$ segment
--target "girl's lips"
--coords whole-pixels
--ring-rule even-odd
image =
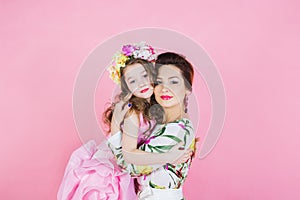
[[[150,88],[147,88],[142,90],[139,92],[143,93],[147,92],[149,89]]]
[[[163,95],[159,97],[164,100],[168,100],[174,97],[166,95]]]

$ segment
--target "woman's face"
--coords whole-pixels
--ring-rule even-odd
[[[147,72],[143,66],[144,65],[138,64],[140,63],[137,63],[127,66],[124,74],[126,85],[127,83],[128,88],[133,95],[137,97],[146,99],[150,98],[153,93],[153,87],[150,81],[150,79]]]
[[[179,69],[176,66],[172,65],[164,65],[160,67],[158,71],[157,82],[158,85],[155,87],[154,92],[156,101],[163,107],[166,108],[183,105],[184,98],[187,93],[189,92],[186,88],[184,82],[184,78],[181,73]]]

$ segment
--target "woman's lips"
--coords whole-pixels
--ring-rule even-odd
[[[150,88],[147,88],[142,90],[139,92],[143,93],[147,92],[149,89]]]
[[[163,95],[159,97],[163,100],[168,100],[174,97],[171,96],[165,95]]]

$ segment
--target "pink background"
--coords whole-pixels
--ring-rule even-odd
[[[49,2],[23,1],[0,1],[0,54],[1,58],[0,85],[1,96],[0,105],[0,131],[1,135],[0,150],[0,199],[56,199],[56,194],[67,162],[72,151],[81,145],[74,123],[72,113],[72,95],[75,79],[82,63],[92,49],[111,36],[120,32],[141,27],[159,27],[173,29],[183,33],[192,38],[204,47],[218,67],[224,82],[227,98],[227,113],[225,125],[220,139],[213,151],[203,160],[195,160],[184,189],[187,199],[227,200],[254,199],[300,199],[300,130],[299,126],[300,100],[299,88],[300,82],[299,53],[300,47],[299,2],[278,0],[268,1],[185,1],[177,3],[173,1],[150,1],[146,2],[126,0],[128,1],[110,1],[103,3],[96,1],[53,1]]]

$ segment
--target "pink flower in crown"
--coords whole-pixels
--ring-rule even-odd
[[[110,72],[110,77],[115,83],[120,84],[120,68],[125,67],[127,61],[133,58],[137,59],[138,58],[146,60],[150,62],[154,61],[156,57],[156,54],[154,48],[144,42],[140,42],[139,44],[129,45],[124,45],[122,48],[121,53],[120,51],[115,54],[113,58],[111,66],[108,68],[109,74]]]
[[[131,56],[133,51],[137,50],[136,49],[133,45],[124,45],[122,49],[122,53],[126,56]]]
[[[155,51],[153,47],[149,46],[149,50],[150,50],[152,55],[156,54],[155,53]]]

